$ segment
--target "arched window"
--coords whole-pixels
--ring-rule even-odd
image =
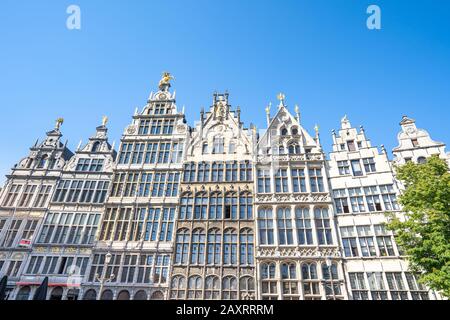
[[[296,268],[296,263],[283,263],[281,266],[281,272],[283,296],[286,299],[294,300],[298,300],[299,298],[298,282]]]
[[[31,289],[29,286],[25,286],[20,289],[16,296],[16,300],[29,300]]]
[[[150,300],[164,300],[164,294],[160,291],[156,291],[154,292],[153,292],[150,298]]]
[[[239,285],[240,291],[240,299],[245,300],[250,300],[255,298],[255,285],[254,278],[253,278],[249,276],[245,276],[240,279],[240,287]]]
[[[223,278],[222,283],[222,299],[225,300],[237,300],[237,282],[236,277],[232,276],[227,276]]]
[[[191,276],[188,281],[188,294],[187,299],[202,299],[202,279],[201,277],[196,275],[197,276]]]
[[[237,234],[235,229],[230,228],[224,231],[224,239],[223,260],[223,264],[226,265],[233,265],[237,264]]]
[[[302,265],[302,271],[303,289],[305,297],[305,301],[306,300],[320,299],[319,282],[316,265],[315,263],[306,263]]]
[[[280,245],[292,245],[293,243],[293,232],[292,227],[291,212],[290,208],[278,208],[277,213],[278,240]]]
[[[329,213],[327,208],[315,208],[314,214],[315,216],[315,223],[317,232],[317,236],[319,245],[331,245],[333,242],[331,230],[330,220]]]
[[[206,219],[207,217],[207,209],[208,201],[207,194],[202,192],[203,193],[197,193],[195,197],[194,217],[194,219]]]
[[[309,245],[313,244],[312,230],[310,213],[308,208],[296,208],[295,214],[296,216],[297,240],[299,245]]]
[[[261,274],[262,283],[261,284],[261,290],[263,298],[264,299],[272,300],[276,300],[278,296],[277,289],[277,281],[275,280],[276,272],[276,268],[275,263],[263,263],[260,268]]]
[[[94,289],[90,289],[88,290],[84,293],[83,300],[96,300],[97,298],[97,294],[95,290]]]
[[[238,201],[236,193],[232,192],[226,194],[225,199],[225,203],[224,218],[227,219],[237,219],[238,205]]]
[[[101,142],[97,141],[93,143],[91,151],[93,152],[97,152],[99,151],[100,143]]]
[[[425,164],[427,161],[425,157],[419,157],[417,160],[418,164]]]
[[[328,263],[323,263],[322,266],[322,275],[324,280],[325,280],[324,284],[325,292],[327,296],[327,300],[333,298],[337,295],[341,295],[341,291],[339,282],[338,281],[339,279],[338,268],[336,263],[330,263],[330,265],[326,264]]]
[[[180,215],[179,219],[182,220],[188,220],[192,219],[192,211],[193,199],[192,194],[188,193],[189,194],[185,194],[181,197],[180,210]]]
[[[259,239],[259,243],[263,245],[270,245],[274,244],[273,225],[273,213],[271,208],[263,208],[258,210],[258,223]]]
[[[63,292],[63,288],[61,287],[55,287],[51,292],[50,299],[48,300],[62,300]]]
[[[210,229],[208,233],[208,241],[207,264],[214,265],[220,265],[221,251],[221,234],[219,229],[215,228],[214,229]]]
[[[291,131],[294,136],[298,135],[298,128],[296,127],[292,127]]]
[[[240,265],[253,265],[254,261],[253,256],[254,258],[254,248],[253,243],[254,239],[253,232],[251,229],[247,228],[240,230]]]
[[[128,291],[127,290],[124,290],[120,291],[117,297],[117,300],[130,300],[130,295]]]
[[[298,144],[294,143],[295,144],[290,144],[289,147],[289,154],[293,155],[294,154],[300,154],[300,146]]]
[[[113,300],[113,292],[111,290],[107,289],[108,290],[104,290],[101,296],[101,300]]]
[[[242,220],[249,220],[253,218],[253,207],[252,202],[253,204],[253,199],[251,194],[252,193],[244,192],[240,194],[239,213],[239,218]]]
[[[45,167],[48,159],[48,156],[47,155],[43,155],[40,159],[39,157],[37,168],[41,169]]]
[[[280,144],[278,148],[278,154],[280,155],[284,155],[286,153],[285,150],[284,146],[281,144]]]
[[[189,242],[190,235],[188,229],[181,229],[177,231],[176,240],[176,247],[175,264],[185,264],[188,262]]]
[[[209,218],[210,219],[220,219],[222,218],[223,204],[223,197],[221,193],[219,192],[215,192],[210,195]]]
[[[171,299],[176,299],[180,300],[185,298],[186,281],[184,277],[179,275],[173,277],[171,284]]]
[[[135,293],[134,298],[134,300],[147,300],[147,293],[143,290],[139,290],[139,291]]]
[[[191,264],[202,264],[206,261],[204,261],[205,257],[205,234],[204,229],[195,229],[192,234],[191,251]]]
[[[220,281],[218,277],[216,276],[208,276],[205,281],[205,299],[210,300],[216,300],[220,299]]]
[[[288,130],[286,128],[282,128],[280,132],[282,136],[286,136],[288,134]]]

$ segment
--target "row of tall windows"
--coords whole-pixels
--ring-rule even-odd
[[[252,173],[252,164],[248,161],[238,162],[207,162],[193,163],[193,162],[185,164],[183,170],[183,182],[220,182],[251,181],[253,180]]]
[[[112,197],[171,197],[176,197],[178,194],[180,175],[178,172],[155,171],[157,172],[116,172],[113,179],[113,185],[111,193]]]
[[[312,168],[308,169],[309,178],[307,179],[305,175],[305,168],[296,168],[290,169],[290,177],[289,174],[288,169],[280,168],[274,172],[274,187],[273,191],[277,193],[287,193],[291,192],[296,193],[303,193],[307,192],[307,181],[308,179],[310,191],[314,193],[321,192],[325,192],[324,181],[321,168]],[[271,177],[270,170],[266,169],[257,169],[257,189],[258,193],[271,193],[272,191]]]
[[[132,165],[164,163],[162,164],[175,163],[180,163],[182,159],[183,149],[184,144],[180,142],[162,141],[157,141],[153,142],[124,142],[122,143],[118,158],[118,164],[130,164]]]
[[[85,180],[60,180],[58,184],[52,201],[58,203],[66,202],[69,203],[90,203],[101,204],[105,202],[109,186],[109,181]]]

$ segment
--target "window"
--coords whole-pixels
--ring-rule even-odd
[[[349,273],[350,284],[352,291],[352,296],[353,300],[369,300],[369,297],[367,287],[366,288],[364,273],[358,273]]]
[[[11,207],[14,206],[20,192],[22,188],[22,185],[14,184],[12,184],[3,203],[3,206]]]
[[[98,282],[96,274],[102,275],[104,273],[106,278],[110,278],[112,274],[117,275],[110,281],[114,283],[118,280],[119,271],[122,260],[122,256],[119,254],[112,254],[111,261],[105,271],[104,271],[106,254],[95,254],[92,261],[92,265],[89,273],[88,282]]]
[[[260,269],[261,267],[261,280],[262,278],[261,288],[262,296],[263,300],[276,300],[278,296],[277,289],[277,282],[275,279],[275,274],[276,268],[274,263],[266,264],[268,263],[262,263]]]
[[[297,279],[296,265],[293,263],[287,264],[289,263],[283,263],[281,266],[282,289],[283,298],[287,300],[299,300],[298,280]]]
[[[19,202],[19,207],[28,207],[35,192],[37,186],[35,185],[27,185],[25,188],[21,198]]]
[[[337,264],[333,263],[330,264],[332,265],[326,265],[328,264],[324,263],[322,265],[322,273],[323,277],[325,280],[324,285],[325,289],[325,293],[327,297],[328,301],[330,299],[335,299],[336,294],[337,295],[341,295],[341,288],[339,282],[338,283],[339,278]]]
[[[216,300],[220,299],[220,281],[218,277],[216,276],[207,276],[205,282],[205,299],[208,300]]]
[[[131,143],[123,143],[119,155],[119,159],[118,163],[121,164],[128,164],[130,160],[132,148],[133,148],[133,144]]]
[[[356,149],[355,144],[353,140],[349,140],[351,141],[347,141],[348,152],[349,151],[351,152],[356,151]]]
[[[408,286],[413,300],[429,300],[429,297],[428,290],[425,286],[418,282],[416,277],[413,273],[407,272],[405,274]]]
[[[293,192],[306,192],[306,187],[305,174],[304,169],[292,169],[291,171]]]
[[[48,156],[46,155],[41,156],[38,160],[38,164],[37,167],[39,169],[43,169],[46,165],[48,158]]]
[[[225,180],[228,181],[237,181],[238,171],[238,164],[235,162],[231,162],[233,163],[226,163],[226,171]]]
[[[320,296],[319,283],[317,271],[316,264],[312,263],[308,264],[309,263],[304,263],[301,268],[302,272],[303,287],[303,291],[305,296],[305,300],[316,300],[321,298]]]
[[[171,291],[170,295],[171,299],[185,299],[186,282],[185,278],[182,276],[177,275],[172,278],[171,286],[170,291]]]
[[[133,283],[134,281],[134,277],[136,270],[136,265],[138,256],[136,255],[132,255],[126,254],[124,258],[124,261],[122,267],[121,279],[120,283]]]
[[[189,240],[190,236],[189,234],[189,230],[185,229],[182,229],[177,232],[176,240],[175,259],[175,264],[186,264],[188,260],[187,261],[189,249]]]
[[[4,247],[13,247],[14,244],[19,230],[24,220],[17,219],[13,219],[10,224],[5,234],[2,245]]]
[[[205,261],[205,234],[203,229],[197,229],[192,232],[191,254],[191,264],[203,264]]]
[[[282,192],[284,193],[289,192],[288,188],[288,184],[287,169],[278,169],[277,173],[275,175],[275,189],[277,193]]]
[[[372,158],[364,158],[362,159],[366,174],[368,173],[372,173],[376,172],[376,167],[375,163],[374,158],[370,157]]]
[[[281,134],[282,136],[286,136],[288,134],[288,130],[286,128],[282,128],[281,130]]]
[[[237,279],[233,276],[227,276],[223,278],[222,283],[222,299],[225,300],[237,300]]]
[[[213,229],[209,230],[208,235],[207,260],[207,264],[212,265],[220,265],[221,257],[221,234],[219,229]]]
[[[396,194],[394,190],[393,185],[380,185],[380,189],[382,196],[384,204],[386,210],[398,210],[400,209],[398,203]]]
[[[247,192],[244,192],[240,194],[239,202],[239,218],[242,220],[249,220],[253,218],[253,207],[252,202],[253,204],[253,199],[251,194]]]
[[[253,176],[252,171],[253,171],[251,162],[247,161],[240,163],[240,173],[239,177],[240,181],[253,181]]]
[[[378,195],[378,190],[377,186],[370,186],[368,187],[364,187],[364,191],[365,193],[369,211],[373,212],[376,211],[382,211],[381,203],[379,193]]]
[[[38,223],[38,220],[27,220],[23,231],[20,239],[31,240],[32,240]]]
[[[347,257],[355,257],[359,256],[357,243],[355,231],[353,226],[348,226],[350,227],[342,227],[340,228],[341,232],[342,242],[344,251],[344,255]]]
[[[194,219],[198,220],[201,219],[206,219],[207,217],[207,212],[208,198],[206,194],[207,193],[197,193],[195,197],[194,215]]]
[[[230,142],[229,145],[229,154],[233,154],[236,153],[236,146],[235,142]]]
[[[14,278],[19,276],[19,271],[22,264],[22,261],[13,260],[9,262],[9,265],[6,272],[6,275],[11,278]]]
[[[363,172],[361,167],[360,160],[351,160],[351,164],[354,177],[355,176],[363,176]]]
[[[293,235],[291,215],[291,210],[288,208],[278,208],[277,213],[277,220],[278,236],[278,240],[280,245],[292,245],[293,243]]]
[[[216,162],[212,164],[212,181],[215,182],[222,182],[223,180],[223,171],[224,167],[223,163],[216,163]]]
[[[365,225],[367,226],[357,226],[357,233],[359,238],[359,242],[361,249],[361,253],[363,257],[371,257],[376,256],[376,251],[373,236],[373,234],[371,230],[370,225]]]
[[[223,197],[221,193],[215,192],[210,195],[209,202],[209,219],[220,219],[222,218],[223,204]]]
[[[291,144],[290,146],[289,144],[288,151],[289,149],[289,154],[293,155],[298,154],[300,154],[300,146],[297,144]]]
[[[192,219],[192,211],[193,199],[192,194],[184,194],[181,199],[180,208],[180,217],[179,215],[180,220],[188,220]]]
[[[233,229],[227,229],[224,233],[224,239],[223,260],[223,264],[226,265],[236,265],[237,263],[237,235],[235,230]]]
[[[194,163],[189,163],[191,164],[186,164],[185,163],[183,173],[184,171],[183,180],[185,182],[195,182],[195,172],[196,168]]]
[[[392,300],[408,300],[408,297],[405,285],[404,284],[401,272],[386,272],[386,278],[390,292]]]
[[[370,291],[371,289],[371,295],[373,300],[388,300],[386,288],[383,278],[383,273],[381,272],[368,272],[367,275]]]
[[[297,239],[299,245],[309,245],[313,244],[312,229],[310,213],[308,208],[296,208],[295,212],[296,216]]]
[[[327,208],[316,208],[314,212],[315,212],[315,223],[317,232],[317,236],[319,244],[320,245],[331,245],[333,242],[332,238],[330,220],[329,213]]]
[[[320,168],[312,168],[314,169],[309,169],[310,182],[311,188],[311,192],[325,192],[324,187],[322,173],[322,169]]]
[[[268,170],[264,170],[261,169],[257,170],[257,172],[258,177],[257,178],[258,189],[258,193],[269,193],[271,192],[271,188],[270,183],[271,183],[270,178],[270,171]]]
[[[168,278],[169,260],[169,255],[156,255],[154,270],[153,283],[156,284],[164,284],[166,283]]]
[[[255,283],[253,278],[249,276],[245,276],[240,279],[240,299],[249,300],[255,297]]]
[[[274,244],[273,227],[273,216],[272,209],[268,208],[263,208],[265,209],[259,209],[258,216],[259,241],[260,245],[272,245]]]
[[[361,188],[349,188],[348,191],[350,197],[350,201],[352,208],[352,212],[355,213],[365,212],[366,211],[364,202],[363,193]]]
[[[224,152],[224,138],[220,136],[216,136],[215,138],[214,136],[213,147],[212,153],[215,154],[223,154]]]
[[[52,187],[51,185],[41,185],[37,196],[34,203],[34,207],[45,207],[50,194]]]
[[[159,226],[159,222],[161,213],[161,208],[154,208],[150,207],[147,211],[148,214],[146,222],[144,240],[147,241],[156,241]],[[124,238],[126,231],[128,227],[128,220],[129,220],[128,216],[124,222],[122,234],[122,240],[126,240]],[[119,219],[123,218],[125,209],[122,208],[120,212]],[[118,232],[122,224],[118,221],[116,228],[116,232]],[[129,215],[131,208],[127,208],[127,214]]]
[[[345,213],[349,213],[350,211],[348,203],[347,194],[345,189],[337,189],[333,191],[334,200],[336,208],[336,212],[339,214]]]
[[[420,164],[425,164],[427,161],[425,157],[418,157],[417,161],[419,165]]]
[[[203,290],[202,278],[199,276],[191,276],[188,281],[188,294],[187,299],[202,299],[202,288]]]
[[[350,168],[349,163],[346,159],[345,161],[339,161],[337,162],[338,166],[339,174],[342,175],[346,175],[350,174]]]
[[[414,148],[419,147],[418,139],[411,139],[411,142]]]
[[[254,261],[253,259],[254,255],[253,238],[253,233],[251,229],[244,229],[240,231],[240,265],[242,266],[249,265],[253,265]]]
[[[156,163],[157,155],[158,143],[147,143],[146,148],[144,159],[144,162],[145,164]]]
[[[238,203],[238,199],[236,193],[229,192],[225,197],[225,201],[224,218],[227,219],[233,219],[233,220],[237,219]]]
[[[202,144],[202,154],[208,154],[208,143],[206,142]]]

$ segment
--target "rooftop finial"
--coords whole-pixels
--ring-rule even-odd
[[[270,111],[272,104],[270,101],[265,110],[267,115],[270,115]]]
[[[102,126],[106,126],[109,120],[109,118],[105,115],[104,117],[103,115],[102,122]]]
[[[282,107],[280,106],[284,106],[285,94],[284,94],[280,92],[277,96],[277,98],[280,102],[279,106]]]
[[[300,121],[300,110],[298,104],[296,104],[295,107],[294,111],[295,111],[297,119],[297,121]]]
[[[59,130],[61,126],[64,122],[64,119],[63,118],[59,118],[56,120],[55,129],[58,130]]]

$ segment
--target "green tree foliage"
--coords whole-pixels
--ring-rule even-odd
[[[410,264],[410,270],[418,273],[420,282],[439,292],[446,297],[450,297],[450,178],[449,169],[445,161],[435,156],[428,159],[425,164],[419,164],[409,163],[397,168],[398,177],[406,189],[400,197],[400,202],[406,215],[403,219],[393,214],[389,214],[388,228],[394,232],[397,243],[407,257]]]

